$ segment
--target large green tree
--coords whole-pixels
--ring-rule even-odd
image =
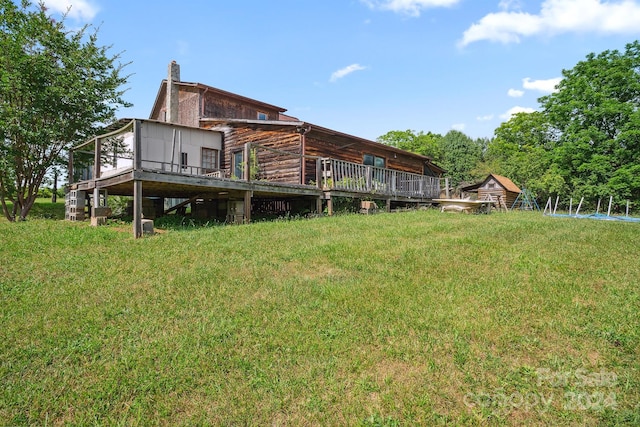
[[[563,78],[555,93],[539,99],[548,122],[558,131],[558,141],[553,153],[553,162],[571,190],[576,194],[592,198],[613,195],[619,198],[640,199],[640,43],[636,41],[627,45],[624,52],[615,50],[589,55],[572,69],[563,71]]]
[[[130,105],[123,100],[123,86],[128,78],[122,75],[123,65],[119,63],[119,55],[109,55],[109,47],[97,45],[97,32],[86,26],[76,31],[65,28],[64,20],[56,21],[48,15],[43,5],[35,6],[28,1],[22,1],[18,4],[10,0],[0,0],[0,201],[5,215],[10,221],[25,219],[35,200],[39,188],[49,170],[60,162],[70,146],[95,134],[97,128],[113,121],[118,107]],[[8,201],[14,205],[10,209]]]
[[[378,142],[411,152],[431,157],[436,164],[441,161],[443,156],[441,144],[442,136],[431,132],[425,133],[421,131],[417,132],[412,130],[401,131],[393,130],[377,138]]]
[[[491,165],[494,172],[507,176],[518,185],[533,191],[537,195],[544,198],[552,194],[559,194],[566,190],[565,181],[557,166],[553,162],[553,150],[556,144],[556,134],[544,114],[540,112],[520,113],[515,115],[508,121],[501,124],[494,132],[495,136],[488,146],[486,160]]]
[[[451,185],[456,186],[465,183],[475,182],[479,177],[476,172],[483,158],[483,149],[487,142],[483,139],[479,139],[475,140],[462,132],[457,130],[452,130],[443,136],[441,143],[443,155],[441,164],[447,171],[447,175],[451,180]]]

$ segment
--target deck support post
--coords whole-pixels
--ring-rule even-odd
[[[392,199],[388,198],[386,200],[386,211],[387,213],[391,212],[391,200]]]
[[[333,216],[333,206],[331,197],[330,195],[327,199],[327,210],[328,216]]]
[[[244,194],[244,223],[250,223],[251,221],[251,209],[252,191],[246,191]]]
[[[134,238],[139,238],[143,236],[142,219],[142,181],[134,178],[133,189],[133,230]],[[142,145],[141,124],[139,120],[134,120],[133,125],[134,142],[133,153],[133,165],[134,177],[136,172],[142,169]]]
[[[318,216],[322,214],[322,197],[318,197],[316,200],[316,213]]]
[[[134,180],[133,194],[133,230],[134,238],[138,238],[142,237],[143,233],[142,224],[142,181],[138,180]]]

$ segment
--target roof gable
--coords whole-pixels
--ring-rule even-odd
[[[177,86],[185,88],[194,88],[203,92],[216,93],[222,96],[240,101],[245,104],[249,104],[259,108],[263,108],[280,112],[278,113],[283,113],[287,111],[285,108],[280,107],[230,92],[225,91],[217,88],[199,83],[182,82],[174,82]],[[163,107],[165,102],[167,81],[165,78],[161,83],[149,117],[155,117]]]
[[[502,186],[505,190],[516,193],[520,193],[521,191],[509,178],[499,175],[492,173],[486,178],[482,185],[484,185],[488,180],[492,178]]]

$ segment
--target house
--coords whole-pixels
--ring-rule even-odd
[[[82,219],[78,201],[88,194],[92,207],[92,218],[103,213],[104,194],[134,196],[134,235],[139,236],[142,216],[152,218],[189,205],[193,215],[229,222],[247,222],[254,215],[280,215],[286,213],[332,211],[332,199],[338,196],[385,201],[387,209],[400,204],[428,203],[439,195],[441,177],[444,171],[427,157],[309,123],[285,114],[286,109],[202,84],[180,81],[180,67],[173,61],[169,66],[168,78],[162,81],[149,119],[125,119],[107,129],[104,133],[74,148],[70,157],[69,176],[71,195],[67,215],[69,219]]]
[[[521,191],[509,178],[495,174],[490,174],[481,182],[461,188],[462,193],[477,193],[477,200],[491,200],[500,203],[501,206],[506,206],[507,208],[511,208]]]
[[[372,166],[437,177],[441,176],[444,170],[431,162],[430,158],[312,124],[284,114],[286,109],[212,87],[207,85],[180,81],[180,67],[174,60],[169,66],[169,78],[162,81],[149,119],[153,120],[220,131],[224,133],[225,146],[218,165],[230,176],[241,177],[240,169],[235,167],[240,164],[241,152],[247,142],[258,142],[263,146],[307,156],[326,157]],[[270,170],[270,176],[284,182],[305,184],[315,179],[313,160],[309,159],[299,163],[299,168],[294,165],[295,161],[291,160],[286,164],[280,159],[277,172]],[[290,182],[293,175],[301,179],[297,182]]]

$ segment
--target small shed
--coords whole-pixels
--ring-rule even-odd
[[[477,192],[477,200],[491,200],[498,201],[502,199],[507,208],[511,208],[521,191],[509,178],[495,174],[490,174],[480,183],[464,187],[461,189],[463,193]]]

